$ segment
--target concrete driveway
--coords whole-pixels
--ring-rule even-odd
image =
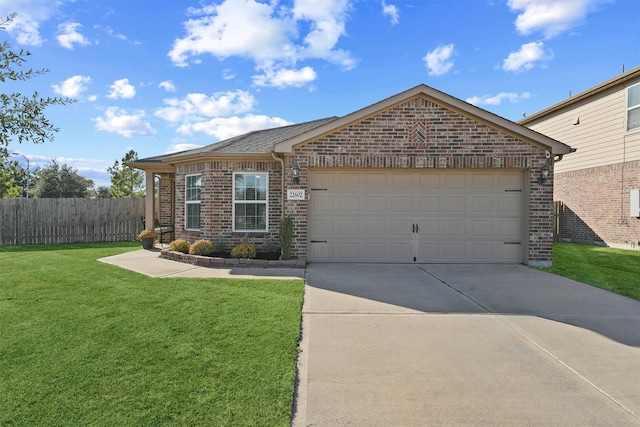
[[[517,265],[424,265],[312,264],[308,267],[303,319],[303,335],[299,365],[299,380],[294,410],[293,426],[477,426],[640,426],[640,302],[560,277]]]

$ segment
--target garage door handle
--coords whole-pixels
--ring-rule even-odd
[[[311,240],[310,243],[327,243],[327,241],[325,240]]]
[[[417,223],[415,226],[416,233],[420,232],[419,231],[419,226]]]
[[[412,224],[412,233],[415,233],[415,224]]]

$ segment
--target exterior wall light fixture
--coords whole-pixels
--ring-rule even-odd
[[[300,170],[300,168],[296,161],[294,162],[292,166],[292,173],[293,183],[297,185],[298,183],[299,185],[300,178],[300,174],[299,176]]]
[[[548,180],[549,176],[549,168],[547,164],[546,164],[542,166],[540,174],[538,178],[538,185],[542,185]]]

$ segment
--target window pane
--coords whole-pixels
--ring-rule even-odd
[[[628,111],[627,124],[627,130],[630,130],[640,128],[640,107],[636,108]]]
[[[186,176],[186,201],[195,201],[200,200],[201,182],[201,176],[199,175]]]
[[[200,204],[186,204],[186,229],[200,229]]]
[[[234,185],[235,219],[234,217],[235,230],[250,230],[255,231],[268,229],[266,222],[268,206],[266,202],[268,197],[267,190],[268,173],[261,173],[249,172],[235,174]],[[251,202],[256,200],[257,203]]]
[[[235,187],[235,199],[238,200],[245,200],[244,191],[245,193],[245,182],[244,175],[242,174],[236,174],[234,183]]]
[[[266,215],[267,209],[266,204],[262,203],[236,203],[235,224],[236,230],[266,230]]]
[[[640,106],[640,84],[630,87],[628,90],[628,108],[631,108],[636,106]]]

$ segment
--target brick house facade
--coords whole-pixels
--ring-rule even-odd
[[[172,166],[174,172],[161,175],[159,216],[163,218],[172,217],[177,237],[192,241],[203,238],[231,247],[242,242],[253,242],[259,249],[278,244],[279,221],[284,215],[294,222],[293,256],[311,261],[418,262],[516,262],[536,265],[552,264],[553,224],[553,157],[571,152],[568,146],[426,86],[421,85],[348,115],[282,128],[282,134],[274,136],[272,130],[254,132],[193,151],[139,160],[131,165],[152,173],[159,164]],[[267,218],[262,231],[239,231],[233,223],[242,219],[233,211],[241,205],[234,198],[234,181],[240,173],[268,180]],[[198,175],[201,187],[199,230],[190,230],[186,225],[186,177]],[[288,198],[288,190],[304,190],[304,198]],[[314,183],[328,180],[336,184],[317,189]],[[293,165],[299,167],[299,183],[293,183]],[[550,171],[549,179],[542,182],[540,178],[543,168]],[[349,183],[341,179],[364,186],[349,190]],[[314,252],[310,245],[323,248]],[[406,205],[408,210],[401,213],[400,208]]]

